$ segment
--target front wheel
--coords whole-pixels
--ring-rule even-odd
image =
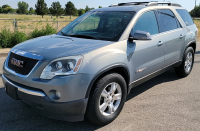
[[[182,64],[178,67],[176,67],[174,68],[177,75],[181,77],[185,77],[189,75],[192,70],[194,62],[194,49],[192,47],[188,47],[185,52],[183,57]]]
[[[126,83],[123,77],[120,75],[116,73],[112,73],[103,77],[95,83],[88,102],[88,105],[86,113],[86,118],[92,122],[99,125],[104,125],[109,123],[113,121],[120,113],[124,105],[126,99],[127,91]]]

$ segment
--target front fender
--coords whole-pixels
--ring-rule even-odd
[[[98,72],[106,68],[107,67],[117,64],[119,64],[119,63],[127,66],[127,58],[126,51],[125,51],[122,49],[117,49],[113,47],[111,47],[115,45],[114,43],[114,45],[102,48],[91,52],[84,55],[84,59],[81,67],[79,71],[79,73],[83,73],[95,75]]]

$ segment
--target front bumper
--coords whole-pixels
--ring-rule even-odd
[[[68,121],[80,121],[84,120],[84,115],[87,105],[88,98],[73,101],[69,102],[57,102],[53,101],[48,97],[45,94],[45,93],[39,90],[38,91],[25,88],[14,82],[13,82],[7,78],[3,75],[2,76],[3,82],[6,88],[7,87],[15,88],[17,91],[16,95],[17,95],[16,99],[21,100],[22,100],[31,106],[40,114],[46,116],[50,118]]]

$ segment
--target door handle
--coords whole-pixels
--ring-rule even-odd
[[[164,42],[160,41],[159,41],[157,45],[160,46],[164,44]]]
[[[179,37],[181,40],[183,37],[182,33]]]

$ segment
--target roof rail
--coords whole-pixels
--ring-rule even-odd
[[[156,6],[165,5],[172,6],[176,6],[183,7],[179,4],[168,2],[164,2],[152,1],[148,1],[146,2],[131,2],[123,3],[113,4],[108,7],[124,6],[138,5],[151,6]]]
[[[182,7],[180,4],[168,2],[151,2],[146,5],[147,6],[158,6],[162,5],[175,6]]]
[[[146,2],[131,2],[125,3],[121,3],[117,4],[120,6],[127,5],[145,5],[151,2],[148,1]],[[154,2],[159,2],[157,1],[151,1]]]

